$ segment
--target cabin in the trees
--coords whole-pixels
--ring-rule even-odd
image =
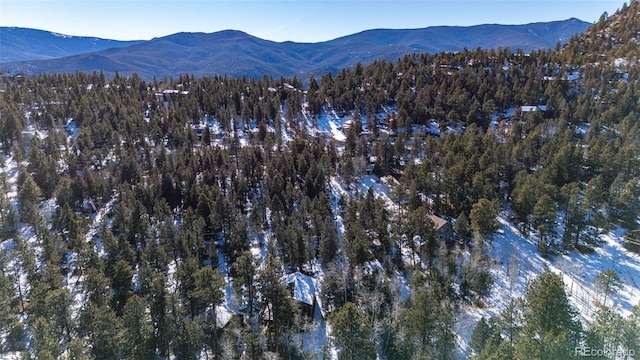
[[[543,112],[542,113],[546,112],[547,108],[545,105],[539,105],[537,106],[521,106],[520,110],[523,113]]]
[[[436,235],[439,240],[448,242],[453,241],[454,237],[454,233],[453,228],[450,222],[435,215],[428,215],[427,217],[433,222]]]
[[[226,306],[220,305],[215,306],[215,313],[212,311],[210,311],[210,316],[215,316],[215,323],[217,329],[222,329],[226,327],[235,315],[236,314]]]
[[[368,166],[367,164],[366,170],[366,174],[369,175],[373,175],[374,173],[376,163],[378,160],[377,156],[370,156]]]
[[[638,230],[634,230],[630,231],[628,235],[624,236],[625,242],[625,246],[628,250],[636,253],[640,253],[640,229],[636,229]]]
[[[318,301],[318,297],[316,291],[313,277],[299,272],[297,272],[286,275],[286,283],[292,295],[292,298],[300,309],[302,314],[314,319],[320,312],[320,305]]]

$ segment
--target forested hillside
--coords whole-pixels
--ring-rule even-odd
[[[99,73],[1,77],[0,162],[0,351],[6,358],[47,359],[146,359],[261,358],[418,359],[476,358],[481,359],[566,359],[574,356],[576,346],[640,352],[639,288],[614,270],[602,271],[597,283],[603,295],[593,316],[584,316],[572,305],[562,275],[544,267],[527,285],[491,319],[482,319],[469,340],[456,334],[456,322],[465,311],[497,306],[489,300],[497,282],[492,247],[508,225],[552,264],[559,258],[597,259],[606,235],[625,234],[629,267],[638,267],[637,245],[640,202],[640,103],[638,45],[640,2],[634,0],[613,16],[604,16],[586,34],[575,37],[563,48],[525,53],[513,49],[479,50],[406,56],[395,62],[379,61],[311,79],[307,87],[297,78],[245,78],[184,76],[147,82],[135,75],[107,77]],[[615,294],[624,288],[634,303],[626,309]]]

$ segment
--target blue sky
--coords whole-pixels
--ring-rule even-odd
[[[122,40],[149,39],[179,32],[212,32],[228,29],[241,30],[258,37],[276,41],[319,42],[373,28],[418,28],[441,25],[453,25],[466,26],[489,23],[508,24],[523,24],[533,22],[561,20],[573,17],[593,23],[605,12],[612,14],[624,4],[622,0],[402,0],[290,0],[285,1],[259,0],[184,0],[180,1],[152,0],[0,0],[0,26],[15,26],[42,29],[70,35],[91,36]]]

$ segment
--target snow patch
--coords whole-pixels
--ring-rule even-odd
[[[490,244],[489,254],[494,264],[490,271],[495,282],[490,295],[485,301],[485,308],[479,308],[469,305],[463,306],[457,317],[456,330],[460,346],[464,349],[470,341],[472,332],[481,317],[489,318],[493,316],[498,316],[511,300],[525,295],[527,284],[547,269],[561,276],[570,302],[577,310],[581,321],[590,321],[597,308],[597,303],[603,301],[603,297],[596,287],[594,281],[600,272],[609,268],[615,270],[623,281],[620,291],[609,298],[606,305],[618,311],[625,317],[631,313],[632,307],[640,302],[640,256],[626,250],[623,246],[622,229],[602,235],[603,244],[591,254],[584,254],[573,251],[563,255],[546,259],[538,252],[534,236],[526,237],[507,220],[509,214],[501,214],[498,219],[502,227],[494,236]]]

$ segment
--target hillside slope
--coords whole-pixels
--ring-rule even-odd
[[[92,52],[100,51],[111,48],[126,47],[139,43],[141,41],[122,41],[90,37],[71,36],[42,30],[14,27],[0,27],[0,63],[5,62],[52,59]]]
[[[136,73],[144,79],[161,78],[183,74],[245,76],[258,78],[265,74],[280,77],[296,76],[305,79],[312,75],[319,76],[327,72],[336,72],[343,68],[349,68],[358,63],[366,64],[376,60],[396,60],[406,54],[426,52],[459,51],[464,49],[509,47],[526,51],[553,48],[558,42],[564,43],[572,36],[587,29],[589,24],[576,19],[562,21],[516,25],[481,25],[469,27],[434,27],[406,30],[371,30],[320,43],[273,42],[257,38],[242,32],[229,30],[209,34],[199,33],[180,33],[154,39],[123,48],[112,49],[51,60],[13,62],[0,65],[1,70],[12,72],[24,72],[28,74],[62,72],[72,73],[78,71],[86,72],[101,71],[110,76],[116,71],[122,74]],[[19,48],[9,53],[20,52]],[[32,56],[27,52],[22,57]]]

